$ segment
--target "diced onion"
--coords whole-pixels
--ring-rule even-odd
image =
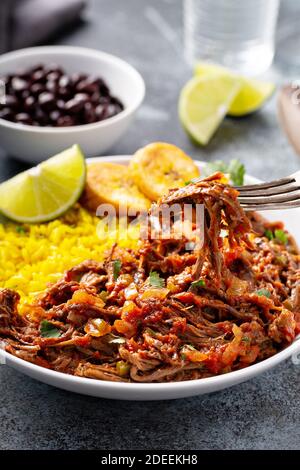
[[[87,323],[84,328],[85,332],[91,336],[96,337],[100,337],[105,335],[111,332],[111,326],[101,318],[96,318],[92,319],[89,319]]]
[[[233,276],[231,280],[231,284],[229,288],[228,288],[226,292],[228,296],[240,296],[244,294],[248,291],[249,285],[250,284],[246,281],[244,281],[235,276]]]
[[[125,299],[128,300],[133,300],[137,297],[138,293],[136,286],[134,283],[131,283],[127,288],[126,287],[124,291]]]

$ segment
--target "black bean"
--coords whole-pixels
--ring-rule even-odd
[[[94,107],[91,102],[86,102],[84,105],[83,115],[84,117],[84,122],[87,123],[91,123],[96,122],[97,119]]]
[[[15,117],[15,121],[19,123],[30,124],[32,123],[32,119],[29,114],[25,113],[17,113]]]
[[[12,89],[17,92],[25,91],[28,86],[28,82],[27,81],[22,79],[18,77],[14,77],[11,82]]]
[[[23,101],[30,95],[30,91],[27,89],[23,91],[20,93],[21,100]]]
[[[72,94],[70,90],[67,88],[59,88],[57,92],[60,97],[64,99],[68,99],[71,98]]]
[[[106,107],[108,106],[101,104],[99,104],[95,109],[95,113],[98,121],[99,120],[105,119],[104,118],[106,111]]]
[[[40,124],[40,125],[44,126],[48,124],[49,122],[48,114],[44,112],[41,108],[37,107],[35,110],[34,115],[34,120],[38,121]]]
[[[83,101],[85,102],[90,100],[90,96],[88,94],[84,93],[77,93],[74,95],[74,99],[78,101]]]
[[[58,83],[56,81],[48,79],[45,85],[47,91],[51,92],[52,93],[56,94],[58,89]]]
[[[28,110],[26,111],[31,111],[33,109],[36,102],[36,101],[34,97],[30,95],[30,96],[27,97],[24,102],[24,109]]]
[[[99,104],[109,104],[110,102],[110,98],[107,96],[100,96],[99,100]]]
[[[53,94],[48,92],[44,92],[39,95],[38,100],[41,109],[48,111],[53,110],[55,107],[55,98]]]
[[[40,69],[38,70],[32,74],[31,78],[32,82],[44,82],[45,80],[45,71]]]
[[[89,94],[93,94],[95,92],[99,90],[99,80],[97,79],[91,79],[87,78],[86,80],[83,80],[78,83],[76,87],[77,91],[80,92],[84,92]]]
[[[104,96],[108,96],[110,95],[110,91],[107,85],[103,82],[102,82],[99,88],[100,94]]]
[[[84,105],[84,101],[80,100],[72,99],[65,103],[65,108],[67,112],[73,113],[77,113],[83,109]]]
[[[62,75],[59,80],[59,87],[61,88],[65,88],[70,87],[68,86],[72,83],[71,82],[70,78],[66,75]]]
[[[92,103],[97,104],[99,104],[100,100],[100,95],[99,91],[95,91],[91,96],[91,98],[90,98]]]
[[[56,103],[58,109],[63,111],[64,109],[65,111],[65,101],[61,99],[58,99]]]
[[[58,119],[61,117],[61,112],[57,110],[55,110],[50,113],[50,117],[51,121],[55,124],[57,124]]]
[[[34,83],[30,88],[30,93],[35,96],[36,96],[45,91],[45,86],[39,83]]]
[[[117,114],[117,109],[115,105],[113,104],[109,104],[106,109],[106,118],[112,117]]]
[[[56,71],[52,71],[54,72],[49,72],[46,76],[47,81],[56,82],[56,83],[58,82],[60,78],[60,74]]]
[[[71,116],[65,115],[66,116],[62,116],[58,119],[57,124],[60,127],[64,127],[73,126],[74,124],[74,120]]]

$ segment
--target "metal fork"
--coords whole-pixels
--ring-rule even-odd
[[[278,180],[276,180],[266,183],[241,186],[235,186],[233,187],[239,191],[239,201],[244,210],[270,210],[287,209],[300,207],[300,171],[299,171],[289,176]]]

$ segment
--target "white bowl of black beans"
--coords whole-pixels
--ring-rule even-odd
[[[37,163],[53,155],[74,144],[79,144],[86,156],[101,155],[116,143],[126,131],[143,100],[145,92],[144,82],[140,74],[128,63],[110,54],[86,48],[67,46],[41,46],[14,51],[0,56],[0,146],[10,155],[31,163]]]

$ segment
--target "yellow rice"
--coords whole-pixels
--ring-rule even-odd
[[[31,302],[35,295],[46,288],[48,284],[57,281],[67,269],[87,259],[93,259],[101,261],[114,242],[123,247],[133,248],[137,246],[138,227],[122,228],[122,224],[115,230],[105,231],[105,226],[101,220],[88,212],[77,203],[73,208],[60,218],[44,224],[24,225],[10,223],[0,223],[0,287],[12,288],[20,293],[22,303]]]

